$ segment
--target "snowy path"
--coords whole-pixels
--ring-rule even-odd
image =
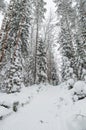
[[[86,122],[86,119],[82,120],[81,116],[79,121],[77,117],[76,119],[75,116],[73,120],[73,115],[74,115],[81,111],[82,110],[82,112],[86,111],[86,99],[82,101],[84,102],[78,102],[74,105],[72,102],[69,91],[61,88],[59,86],[55,87],[48,87],[47,85],[47,88],[40,91],[32,100],[29,104],[19,109],[20,110],[16,113],[14,113],[10,116],[4,120],[0,121],[0,130],[82,130],[82,125],[79,123],[82,123],[82,121]],[[86,123],[84,123],[84,128],[86,128]],[[85,107],[83,108],[82,109],[82,105]],[[81,103],[83,104],[81,105]]]
[[[6,119],[2,122],[0,124],[0,130],[62,130],[61,127],[62,125],[58,115],[59,115],[59,111],[58,111],[56,103],[57,103],[57,97],[58,97],[60,93],[59,94],[58,88],[54,87],[50,88],[47,89],[47,90],[40,93],[36,96],[30,104],[26,106],[21,109],[20,109],[18,113],[14,113],[13,115]]]

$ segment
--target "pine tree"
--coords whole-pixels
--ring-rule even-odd
[[[34,67],[35,67],[34,72],[34,84],[36,81],[36,77],[37,73],[36,75],[37,71],[37,68],[36,70],[37,66],[37,52],[39,37],[40,36],[39,32],[41,29],[41,25],[44,18],[44,14],[46,11],[45,7],[44,7],[46,3],[42,0],[37,0],[34,2],[35,12],[35,17],[36,31],[36,35],[35,44],[36,42],[35,49],[35,53],[34,54],[35,58]]]
[[[54,56],[52,60],[51,63],[52,61],[51,66],[51,70],[50,75],[51,79],[50,80],[50,84],[56,86],[54,85],[58,85],[59,81],[59,77],[58,76],[56,67],[55,63],[53,59],[54,59]]]
[[[11,0],[10,3],[8,10],[6,14],[5,23],[2,31],[2,39],[0,43],[1,43],[1,52],[0,56],[1,68],[0,66],[1,71],[0,75],[3,76],[3,82],[1,84],[1,88],[5,90],[4,91],[8,92],[17,91],[17,89],[20,89],[23,81],[23,76],[22,74],[24,66],[23,68],[23,66],[25,62],[26,57],[28,56],[28,52],[27,47],[28,49],[28,44],[30,20],[30,4],[31,4],[29,0]]]
[[[42,30],[43,34],[42,36],[44,37],[44,41],[46,46],[46,50],[47,64],[47,73],[48,83],[50,83],[52,85],[57,85],[59,81],[58,75],[57,72],[56,64],[55,63],[57,62],[53,61],[56,59],[54,59],[53,50],[53,45],[55,42],[56,26],[54,22],[55,22],[55,18],[51,11],[50,12],[48,18],[46,20],[43,25],[43,32]]]
[[[75,78],[75,76],[73,72],[73,68],[70,67],[70,62],[68,58],[64,56],[63,55],[62,60],[61,72],[62,82],[63,82],[71,78]]]
[[[67,68],[67,69],[69,68],[69,72],[71,68],[74,69],[75,65],[74,67],[75,55],[75,51],[73,41],[72,25],[73,24],[72,22],[74,18],[73,13],[74,15],[74,12],[72,8],[71,0],[66,0],[68,1],[64,0],[63,1],[59,0],[58,1],[56,0],[55,1],[57,7],[57,11],[56,11],[60,18],[59,19],[60,30],[59,37],[60,51],[63,57],[65,57],[69,60],[67,61],[70,62],[70,67]],[[63,75],[66,75],[68,73],[62,72]],[[66,70],[62,68],[62,71],[64,71]],[[63,77],[65,76],[61,76]]]
[[[74,19],[71,23],[72,23],[73,41],[73,43],[75,47],[75,59],[72,61],[74,61],[73,63],[73,67],[74,73],[75,73],[78,80],[81,80],[83,77],[83,71],[86,67],[85,65],[86,63],[85,56],[86,58],[86,53],[85,49],[86,50],[85,48],[86,44],[85,46],[86,41],[85,34],[86,30],[85,32],[86,28],[84,27],[86,27],[85,22],[86,24],[85,15],[86,12],[85,7],[86,1],[82,0],[77,0],[72,2],[75,2],[75,4],[73,8],[72,6]]]
[[[64,1],[59,0],[55,0],[55,1],[57,8],[57,13],[60,17],[60,24],[61,30],[59,36],[59,40],[62,56],[66,56],[67,57],[69,62],[70,62],[70,68],[74,69],[73,70],[74,75],[76,75],[76,78],[79,80],[81,80],[83,76],[83,70],[86,69],[86,59],[85,61],[86,53],[85,49],[86,47],[86,21],[85,17],[86,13],[85,4],[86,6],[86,1],[84,0],[62,0]],[[65,72],[63,72],[61,73],[64,75]],[[63,71],[66,69],[62,69]]]
[[[48,82],[52,85],[57,85],[59,82],[59,77],[57,73],[56,63],[54,58],[51,45],[50,44],[49,49],[47,52],[47,72]]]
[[[76,14],[76,22],[75,27],[76,31],[75,29],[76,34],[75,35],[75,42],[77,50],[76,53],[77,62],[76,63],[76,68],[78,68],[77,71],[77,77],[79,80],[83,78],[83,70],[86,69],[86,57],[85,59],[86,55],[86,8],[85,10],[86,1],[84,0],[80,0],[78,1],[76,0],[76,4],[75,8]]]
[[[24,73],[23,71],[24,75],[24,82],[26,87],[30,85],[33,85],[34,83],[34,57],[32,53],[31,53],[27,59],[27,61],[24,68],[25,68]]]
[[[38,43],[37,50],[37,67],[36,65],[37,69],[36,67],[37,72],[36,75],[37,73],[36,78],[36,83],[38,84],[42,82],[42,83],[47,82],[47,63],[46,54],[46,50],[45,45],[42,39],[40,38]]]

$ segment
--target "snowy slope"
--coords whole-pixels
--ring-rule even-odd
[[[33,88],[26,88],[28,93],[32,95],[34,95],[33,98],[29,104],[20,108],[19,109],[17,113],[13,113],[12,115],[5,119],[1,121],[0,122],[0,130],[86,130],[86,98],[82,100],[75,102],[73,102],[72,97],[72,90],[68,90],[66,87],[66,84],[60,84],[62,85],[58,86],[55,87],[47,85],[48,86],[43,85],[37,86],[33,86]],[[24,98],[25,96],[25,89],[24,91],[24,96],[22,95]]]

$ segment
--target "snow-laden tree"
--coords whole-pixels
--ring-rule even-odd
[[[24,79],[27,85],[25,86],[31,85],[35,83],[36,83],[37,73],[38,68],[37,67],[37,51],[39,39],[40,35],[42,35],[42,31],[41,30],[44,17],[44,14],[46,10],[44,6],[45,6],[46,3],[42,0],[33,0],[32,4],[30,5],[32,5],[31,9],[32,7],[31,19],[32,17],[31,21],[31,25],[29,29],[30,30],[29,37],[29,49],[28,47],[29,53],[28,62],[25,66],[27,67],[25,67],[26,73],[26,75]],[[28,74],[27,72],[28,70]]]
[[[30,85],[33,85],[34,83],[34,57],[32,53],[28,55],[30,56],[27,58],[27,61],[24,68],[25,68],[24,73],[24,82],[26,87]]]
[[[24,75],[23,77],[24,65],[25,64],[28,54],[28,46],[29,30],[30,22],[31,16],[30,18],[31,8],[31,2],[28,0],[11,0],[9,5],[8,10],[5,16],[4,21],[2,32],[2,37],[0,43],[0,77],[3,77],[3,80],[1,81],[1,89],[2,89],[7,92],[12,92],[13,90],[17,91],[17,89],[20,89],[23,81]]]
[[[73,68],[70,67],[70,62],[68,58],[64,56],[63,55],[62,60],[61,73],[62,80],[63,82],[69,79],[76,78],[75,74],[73,72]]]
[[[43,34],[44,40],[46,46],[46,50],[47,62],[47,72],[48,82],[52,85],[57,85],[59,81],[57,71],[56,65],[56,61],[53,60],[55,60],[54,57],[53,50],[54,50],[53,46],[55,42],[55,38],[57,37],[56,28],[55,21],[55,17],[52,13],[52,11],[50,11],[49,15],[46,20],[43,24],[43,29],[42,27],[43,31],[42,30]]]
[[[37,61],[36,68],[37,66],[36,71],[36,82],[37,84],[42,83],[46,83],[47,81],[47,64],[46,51],[45,43],[43,42],[42,38],[39,38],[38,44],[37,47],[37,54],[36,59],[37,57]]]
[[[78,0],[80,1],[76,0],[75,12],[76,12],[75,27],[75,42],[77,50],[76,51],[76,60],[77,58],[76,65],[77,73],[77,77],[79,80],[83,78],[83,70],[86,69],[86,57],[85,59],[86,55],[86,7],[85,9],[86,5],[86,1],[84,0]]]
[[[60,48],[62,56],[63,56],[67,57],[69,62],[70,62],[70,68],[74,69],[73,70],[74,75],[76,75],[76,78],[80,80],[83,76],[83,70],[86,69],[86,37],[86,17],[85,19],[86,13],[86,8],[85,10],[86,1],[84,0],[54,0],[56,4],[57,9],[56,12],[58,17],[59,15],[59,20],[60,30],[61,28],[59,35],[59,40]],[[65,70],[63,69],[62,69],[63,71]]]
[[[55,63],[57,63],[53,60],[55,60],[53,56],[53,53],[51,57],[51,62],[48,64],[51,65],[47,67],[49,67],[48,70],[49,71],[48,78],[50,84],[56,86],[54,85],[58,85],[59,81],[59,74],[57,72],[57,68]]]
[[[35,51],[34,55],[35,59],[34,62],[35,60],[34,65],[34,84],[36,82],[37,70],[37,51],[39,39],[40,34],[39,31],[40,33],[42,23],[44,18],[44,14],[46,11],[45,7],[44,7],[46,3],[45,4],[44,0],[37,0],[35,1],[34,2],[34,10],[35,10],[34,14],[35,18],[34,16],[35,19],[36,31],[35,46]]]
[[[60,46],[60,51],[63,57],[66,57],[70,63],[70,67],[68,67],[69,69],[74,67],[73,64],[74,66],[75,55],[75,51],[73,43],[72,28],[71,29],[73,19],[74,19],[73,15],[73,11],[71,3],[71,0],[55,0],[56,5],[57,9],[56,11],[57,15],[58,17],[59,15],[59,25],[60,27],[59,40],[58,39]],[[62,71],[65,71],[63,68]],[[66,72],[61,72],[64,73]]]
[[[86,54],[86,30],[85,32],[86,28],[86,18],[85,20],[86,8],[85,10],[86,1],[84,0],[73,0],[71,5],[73,12],[72,11],[73,16],[73,20],[71,20],[71,24],[70,28],[72,31],[72,35],[73,43],[75,50],[75,57],[73,61],[74,61],[72,65],[73,66],[73,70],[76,75],[77,79],[80,80],[83,78],[83,70],[86,69],[86,58],[85,60]]]

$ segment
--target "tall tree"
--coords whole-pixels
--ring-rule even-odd
[[[47,63],[47,72],[48,82],[53,85],[57,85],[59,81],[58,82],[59,79],[58,78],[56,66],[56,62],[54,60],[53,48],[53,44],[54,44],[57,33],[56,32],[55,18],[51,11],[50,11],[49,15],[43,25],[43,32],[42,30],[43,33],[44,41],[46,45],[46,49]]]
[[[0,77],[3,77],[3,80],[1,84],[1,88],[5,91],[7,92],[11,92],[15,90],[20,89],[22,84],[23,78],[23,73],[22,73],[24,69],[24,65],[26,58],[28,55],[28,49],[27,51],[28,46],[29,30],[30,22],[31,16],[30,18],[31,6],[31,2],[28,0],[11,0],[9,5],[8,10],[5,16],[6,16],[5,19],[6,19],[4,24],[1,41],[0,43],[1,47],[0,62],[0,71],[1,69],[0,75],[1,75]]]
[[[35,59],[35,63],[34,68],[35,66],[34,73],[34,84],[36,82],[37,72],[37,48],[40,34],[39,33],[40,29],[41,31],[41,24],[44,18],[44,14],[46,11],[45,7],[44,7],[46,3],[42,0],[37,0],[34,2],[35,10],[35,17],[36,31],[36,38],[35,43],[36,41],[35,50],[35,55],[34,53]]]
[[[37,60],[37,71],[36,69],[37,73],[36,71],[37,75],[36,82],[38,84],[42,82],[43,84],[45,82],[46,84],[47,80],[47,64],[46,51],[45,43],[43,41],[41,37],[38,42],[37,51],[37,58],[36,56]]]
[[[83,78],[83,69],[85,69],[86,71],[86,57],[85,59],[86,55],[86,10],[85,5],[86,7],[86,1],[84,0],[80,0],[78,1],[76,0],[75,13],[76,11],[76,17],[75,22],[76,20],[75,25],[75,33],[76,31],[75,36],[75,42],[77,50],[76,51],[76,57],[77,61],[76,66],[78,68],[77,71],[77,77],[79,80]]]
[[[83,74],[83,70],[86,69],[86,58],[85,60],[86,54],[86,22],[86,8],[85,10],[86,1],[84,0],[55,0],[56,5],[57,7],[57,11],[56,11],[59,16],[60,21],[59,26],[60,24],[61,30],[59,36],[59,40],[62,56],[66,56],[68,60],[70,63],[70,68],[74,69],[73,70],[74,75],[76,75],[76,78],[80,80],[81,79],[82,79]],[[62,74],[65,75],[64,72],[65,69],[62,69]],[[62,68],[64,68],[63,66]],[[64,60],[63,61],[64,63]]]
[[[60,31],[59,36],[60,52],[61,50],[63,64],[64,64],[65,59],[64,61],[63,58],[67,57],[65,58],[69,61],[66,62],[70,62],[68,66],[70,65],[70,68],[69,66],[67,69],[68,72],[68,69],[69,68],[69,72],[70,72],[70,69],[74,69],[73,70],[74,75],[76,75],[76,64],[75,66],[76,61],[75,57],[76,55],[76,51],[74,43],[74,33],[73,35],[74,31],[74,28],[73,28],[75,24],[75,12],[72,6],[73,4],[71,0],[55,0],[55,1],[57,8],[57,15],[59,15],[59,19]],[[66,68],[63,69],[63,66],[62,69],[63,72],[61,73],[65,75],[68,73],[64,74],[66,72],[64,72]],[[70,76],[68,77],[71,78],[71,76],[74,77],[73,74]],[[69,76],[64,76],[67,77]],[[64,77],[63,75],[62,77]]]

